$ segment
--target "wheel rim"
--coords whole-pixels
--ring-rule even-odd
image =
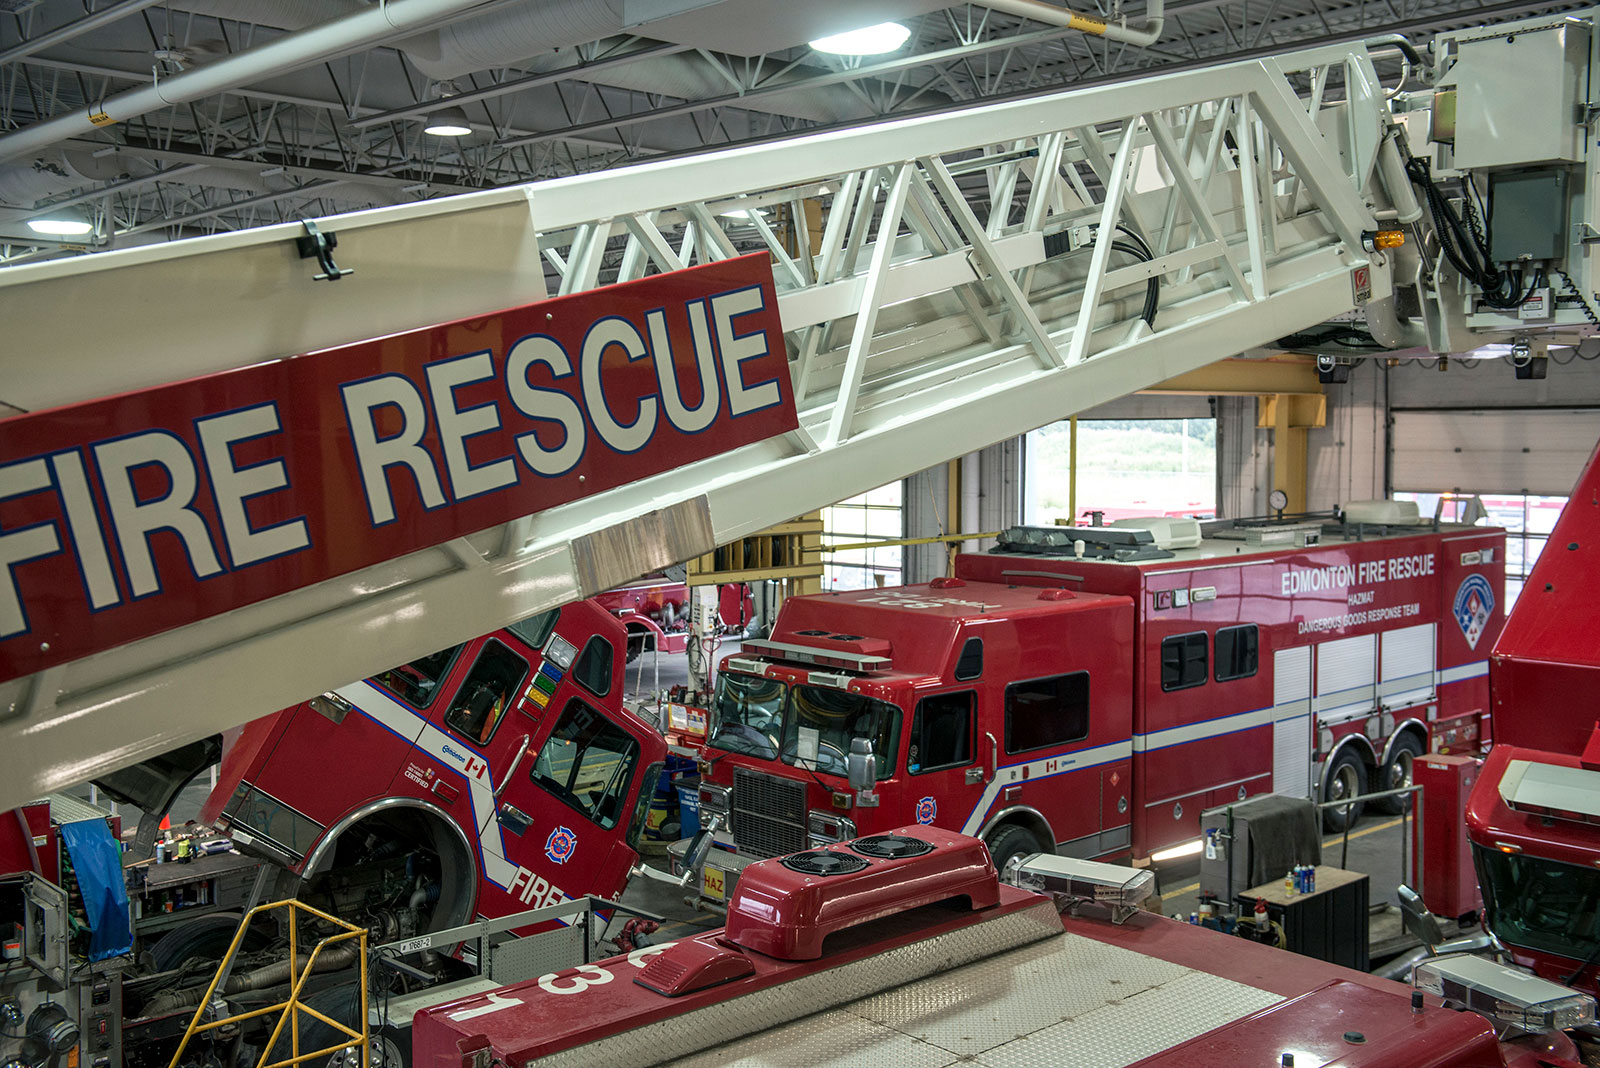
[[[369,1040],[370,1065],[374,1068],[400,1068],[404,1063],[402,1051],[392,1038],[387,1035],[374,1035]],[[330,1056],[327,1068],[359,1068],[361,1061],[359,1046],[350,1046]]]
[[[1343,801],[1357,795],[1357,789],[1356,770],[1352,764],[1344,764],[1336,770],[1330,783],[1329,794],[1329,801]]]
[[[1414,762],[1414,754],[1407,750],[1402,750],[1397,753],[1391,766],[1389,789],[1399,789],[1409,787],[1413,784]]]

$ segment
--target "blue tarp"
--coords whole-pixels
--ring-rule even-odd
[[[61,825],[61,836],[69,851],[91,929],[90,952],[91,963],[130,952],[132,943],[128,902],[120,851],[104,819],[90,819]]]

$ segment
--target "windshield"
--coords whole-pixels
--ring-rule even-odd
[[[1600,871],[1521,854],[1508,854],[1474,845],[1490,929],[1504,942],[1573,959],[1586,959],[1595,949],[1600,933]]]
[[[718,678],[712,712],[716,724],[707,745],[728,751],[772,759],[778,754],[778,738],[782,731],[782,714],[786,688],[781,681],[724,671]]]
[[[807,685],[787,686],[778,680],[727,672],[719,676],[713,710],[715,722],[708,746],[767,759],[778,758],[813,770],[843,776],[848,772],[847,758],[853,738],[869,738],[877,758],[877,777],[884,780],[893,774],[900,716],[898,707],[857,693]]]

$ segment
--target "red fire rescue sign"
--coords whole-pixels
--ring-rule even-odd
[[[758,254],[96,401],[0,420],[0,680],[9,679],[255,602],[792,430],[797,422],[768,257]]]

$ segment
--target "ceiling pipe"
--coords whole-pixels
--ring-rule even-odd
[[[105,8],[52,30],[41,33],[0,53],[0,65],[35,54],[44,49],[71,39],[153,6],[164,0],[124,0],[124,2]]]
[[[217,61],[105,99],[90,108],[39,121],[19,131],[0,137],[0,162],[36,152],[68,138],[84,135],[112,123],[125,121],[162,108],[220,93],[270,75],[300,68],[378,44],[399,33],[419,31],[444,20],[496,4],[494,0],[396,0],[347,15]]]
[[[1041,0],[972,0],[979,6],[1051,25],[1065,27],[1111,40],[1142,47],[1152,46],[1160,38],[1164,25],[1164,0],[1148,0],[1145,23],[1137,27],[1107,22],[1095,16],[1083,15]]]

